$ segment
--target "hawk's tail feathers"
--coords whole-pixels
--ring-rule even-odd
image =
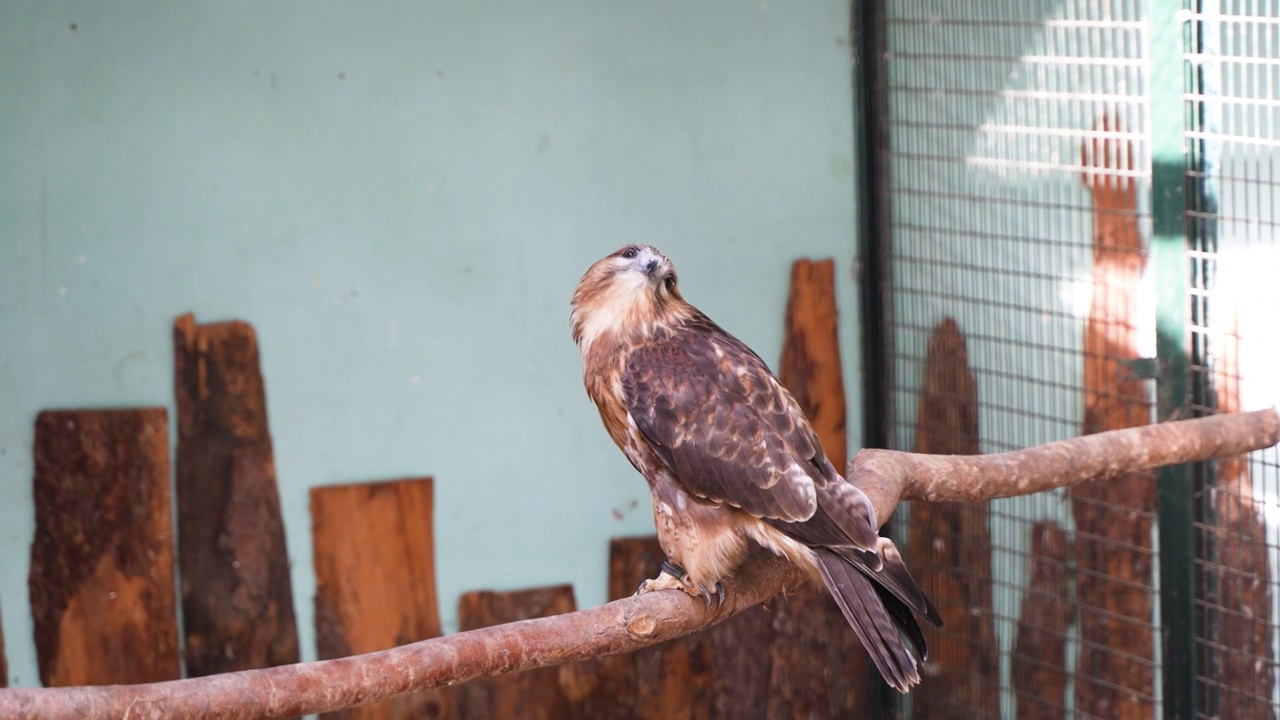
[[[874,570],[866,563],[853,558],[853,564],[883,589],[888,591],[910,609],[923,617],[936,627],[942,627],[943,623],[941,616],[907,569],[900,553],[892,541],[884,537],[879,537],[874,555],[878,556],[880,567]]]
[[[885,680],[903,694],[920,681],[916,656],[902,639],[904,633],[917,650],[921,661],[928,655],[922,632],[911,612],[912,599],[924,598],[899,559],[893,556],[884,557],[884,567],[879,572],[866,569],[828,549],[816,548],[820,573],[825,584]],[[932,623],[938,618],[936,610],[924,599],[924,613]],[[898,597],[908,587],[915,590],[905,598]]]

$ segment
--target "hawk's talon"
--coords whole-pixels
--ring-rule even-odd
[[[713,587],[709,588],[696,583],[690,578],[687,572],[678,564],[668,560],[661,563],[659,577],[642,581],[637,590],[637,595],[660,590],[673,589],[680,590],[694,597],[701,596],[706,604],[707,608],[711,608],[714,600],[717,607],[722,606],[725,598],[725,590],[721,582],[717,581]]]
[[[722,606],[725,598],[725,590],[721,582],[717,581],[714,587],[714,594],[705,587],[700,588],[704,600],[708,609],[712,607],[712,599],[715,598],[715,603],[716,607]]]
[[[674,563],[663,561],[661,570],[657,577],[643,581],[637,591],[637,595],[655,591],[672,589],[681,591],[693,595],[692,584],[683,568]]]

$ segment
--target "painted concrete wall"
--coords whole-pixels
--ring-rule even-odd
[[[170,322],[188,310],[204,321],[242,317],[258,329],[305,658],[315,657],[307,488],[321,484],[428,474],[437,477],[436,530],[441,607],[450,628],[459,591],[573,582],[583,607],[604,601],[607,538],[652,531],[645,485],[607,439],[581,387],[579,359],[568,335],[568,297],[586,265],[628,241],[652,241],[674,257],[689,298],[771,360],[779,356],[788,264],[796,255],[837,257],[844,353],[851,405],[857,385],[853,116],[847,4],[841,0],[606,3],[580,1],[457,3],[400,0],[171,3],[156,1],[17,0],[0,4],[0,595],[12,684],[37,684],[26,584],[32,528],[30,430],[37,410],[58,406],[172,405]],[[849,436],[861,437],[854,412]]]

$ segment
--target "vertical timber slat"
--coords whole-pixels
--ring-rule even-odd
[[[1066,692],[1068,677],[1066,658],[1066,640],[1073,612],[1066,600],[1069,590],[1068,575],[1069,547],[1067,534],[1056,522],[1045,520],[1034,524],[1032,531],[1030,579],[1022,605],[1011,663],[1018,718],[1022,720],[1059,720],[1066,715]]]
[[[669,641],[650,648],[602,659],[602,696],[607,704],[599,715],[617,720],[690,720],[710,717],[712,680],[711,647],[713,630]],[[655,535],[631,538],[615,538],[610,542],[609,599],[616,600],[633,595],[641,582],[655,576],[665,557]],[[743,660],[759,659],[763,652],[741,652],[745,648],[763,649],[763,645],[753,644],[754,636],[742,634],[740,652]],[[751,610],[729,619],[724,625],[732,623],[741,628],[739,618],[757,611]],[[755,627],[747,620],[749,630]]]
[[[574,717],[591,717],[578,709],[577,700],[590,694],[590,687],[584,687],[583,680],[589,685],[595,674],[582,672],[579,666],[595,664],[588,662],[539,669],[470,681],[452,690],[453,716],[462,719],[497,718],[520,718],[528,720],[557,720]],[[464,594],[459,600],[459,630],[466,631],[513,622],[573,612],[577,609],[572,586],[562,585],[507,592],[477,591]]]
[[[910,504],[910,558],[917,564],[925,593],[933,600],[944,620],[944,628],[924,627],[931,654],[922,673],[926,681],[912,693],[912,717],[917,720],[952,719],[999,715],[999,697],[995,687],[999,669],[992,605],[991,570],[991,545],[987,503],[927,502]],[[955,320],[948,317],[934,329],[928,345],[923,382],[917,408],[916,453],[970,455],[980,453],[977,383],[968,365],[966,341]]]
[[[761,616],[764,621],[771,620],[774,637],[768,648],[771,666],[767,708],[769,718],[812,717],[840,717],[863,713],[870,703],[872,674],[869,658],[826,589],[806,584],[772,601],[772,617]],[[793,263],[785,318],[784,343],[778,375],[807,416],[832,464],[843,471],[847,460],[847,409],[839,342],[834,260],[829,258],[820,260],[800,259]]]
[[[1154,712],[1154,673],[1152,520],[1156,509],[1155,483],[1145,473],[1128,473],[1113,479],[1087,481],[1069,489],[1076,528],[1077,592],[1081,646],[1077,664],[1075,695],[1077,713],[1120,720],[1147,720]],[[1085,170],[1081,178],[1094,197],[1093,297],[1084,337],[1084,434],[1149,424],[1152,403],[1146,381],[1137,375],[1130,361],[1138,358],[1137,296],[1147,257],[1138,226],[1136,188],[1133,179]],[[1084,167],[1132,169],[1134,152],[1129,141],[1091,140],[1081,150]],[[1110,118],[1103,117],[1096,129],[1106,132],[1120,130]]]
[[[140,683],[175,679],[180,676],[175,597],[167,415],[163,407],[132,410],[43,411],[37,416],[34,442],[36,531],[32,546],[29,585],[40,676],[46,686]]]
[[[440,636],[434,557],[433,516],[433,481],[428,478],[316,487],[309,492],[313,527],[313,549],[317,588],[315,606],[318,655],[322,660],[381,650]],[[443,718],[447,712],[441,691],[431,690],[324,716],[328,718],[358,718],[362,720],[408,720],[412,718]]]
[[[198,676],[298,662],[299,652],[288,563],[256,337],[251,325],[238,321],[198,325],[190,313],[177,319],[174,326],[175,390],[178,419],[177,476],[179,551],[188,674]]]
[[[800,405],[820,439],[828,458],[837,469],[845,469],[847,452],[847,410],[838,339],[838,320],[833,259],[819,260],[800,259],[793,263],[785,318],[784,341],[778,376]]]

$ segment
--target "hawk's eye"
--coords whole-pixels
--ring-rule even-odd
[[[665,278],[665,286],[668,291],[674,291],[677,283],[676,277],[674,275],[670,275]]]
[[[623,258],[630,259],[634,259],[637,255],[637,251],[634,247],[629,247],[621,253]]]

